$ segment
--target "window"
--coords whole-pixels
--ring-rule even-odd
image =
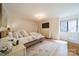
[[[63,32],[67,32],[67,21],[61,21],[60,24],[60,31]]]
[[[76,25],[77,27],[77,21],[75,20],[71,20],[69,21],[68,22],[68,32],[76,32],[77,28]]]
[[[79,20],[77,19],[75,19],[73,20],[61,21],[60,22],[60,32],[79,32]]]

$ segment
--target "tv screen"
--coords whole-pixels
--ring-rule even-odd
[[[42,26],[42,28],[49,28],[49,23],[43,23]]]

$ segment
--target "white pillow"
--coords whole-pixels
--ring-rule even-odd
[[[12,32],[9,32],[8,35],[10,38],[13,38]]]
[[[21,30],[23,31],[20,31],[21,35],[24,37],[30,36],[29,35],[25,30]]]
[[[20,32],[20,31],[17,32],[18,38],[22,38],[23,37]]]
[[[18,33],[17,32],[13,32],[13,34],[12,32],[13,38],[18,38]]]
[[[31,36],[36,39],[39,39],[44,37],[42,34],[34,32],[30,33]]]
[[[37,35],[37,33],[35,32],[31,32],[30,35]]]
[[[22,31],[16,31],[12,32],[12,36],[11,37],[11,32],[9,35],[10,37],[16,38],[20,38],[29,36],[29,34],[24,30],[20,30]]]
[[[30,35],[41,36],[42,36],[42,34],[34,32],[33,32],[31,33],[30,34]]]

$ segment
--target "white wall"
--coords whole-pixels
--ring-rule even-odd
[[[2,26],[5,27],[7,26],[7,18],[8,14],[7,16],[7,11],[2,4]]]
[[[32,21],[26,17],[25,19],[20,15],[21,16],[17,15],[16,15],[15,11],[14,13],[7,8],[5,4],[3,4],[3,17],[2,24],[3,26],[7,26],[11,28],[13,30],[20,30],[24,29],[25,30],[28,32],[37,32],[38,28],[38,26],[36,22],[34,21]]]
[[[50,30],[49,32],[50,28],[50,20],[43,20],[41,21],[39,27],[40,25],[40,31],[45,37],[50,38],[50,32],[49,34]],[[42,28],[42,23],[46,23],[49,22],[49,28]]]
[[[50,19],[44,20],[40,22],[40,31],[42,34],[49,38],[58,39],[59,39],[59,35],[58,37],[59,31],[59,19],[57,18],[52,18]],[[42,23],[47,23],[45,22],[49,22],[49,28],[42,28],[41,25],[42,27]]]
[[[55,39],[59,39],[59,19],[57,18],[53,18],[51,21],[50,26],[52,34],[52,38]]]
[[[28,19],[27,20],[27,16],[25,20],[23,17],[22,17],[18,15],[17,15],[9,10],[4,4],[3,6],[3,16],[2,25],[6,27],[7,26],[11,28],[13,30],[22,30],[23,29],[27,31],[28,32],[37,32],[38,28],[38,26],[36,22],[34,21],[32,21]]]
[[[9,25],[12,29],[13,30],[22,30],[23,29],[27,31],[28,32],[37,32],[37,29],[38,27],[36,22],[26,19],[23,19],[19,17],[12,17],[14,18],[10,17],[8,19],[8,27]]]

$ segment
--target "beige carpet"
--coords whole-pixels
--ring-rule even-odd
[[[27,49],[26,54],[27,52],[27,56],[67,56],[68,55],[67,52],[67,43],[63,41],[57,40],[44,40],[44,41],[33,46]]]

